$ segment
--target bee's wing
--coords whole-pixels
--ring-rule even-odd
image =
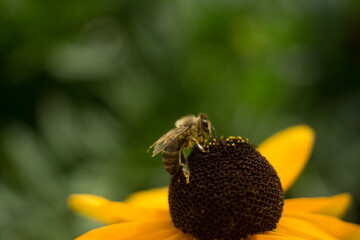
[[[153,145],[149,147],[148,152],[153,146],[154,148],[152,156],[152,157],[163,151],[165,147],[166,147],[180,135],[190,129],[190,126],[185,126],[187,127],[174,128],[169,131],[156,141]]]

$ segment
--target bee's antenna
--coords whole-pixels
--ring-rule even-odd
[[[216,139],[217,138],[215,129],[211,124],[212,133],[212,137]]]

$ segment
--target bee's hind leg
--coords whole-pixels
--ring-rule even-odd
[[[179,163],[182,168],[182,171],[186,179],[186,183],[188,184],[189,182],[190,172],[188,164],[188,160],[187,159],[184,155],[183,152],[183,148],[181,148],[181,150],[179,152]]]

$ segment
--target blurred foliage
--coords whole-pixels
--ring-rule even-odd
[[[153,159],[146,152],[147,147],[173,126],[174,121],[185,114],[203,112],[208,113],[219,134],[245,136],[257,144],[269,135],[290,125],[305,123],[316,129],[317,139],[312,158],[301,177],[288,193],[288,197],[309,196],[324,196],[350,191],[356,201],[346,219],[355,222],[360,222],[360,174],[360,2],[353,0],[258,1],[236,0],[164,1],[90,0],[86,1],[0,0],[0,196],[0,238],[9,240],[26,239],[70,239],[98,225],[80,218],[67,209],[66,197],[73,192],[95,193],[116,200],[121,200],[133,191],[167,185],[170,176],[163,169],[160,156]]]

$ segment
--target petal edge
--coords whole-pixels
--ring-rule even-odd
[[[352,196],[348,193],[344,193],[329,197],[303,198],[285,199],[284,212],[282,213],[286,215],[286,212],[299,211],[328,215],[332,216],[341,217],[345,214],[349,207],[352,201]]]
[[[360,225],[352,223],[346,222],[333,216],[329,216],[318,214],[299,212],[295,212],[289,213],[288,211],[287,216],[288,216],[310,222],[320,228],[324,231],[339,239],[360,239]]]
[[[80,236],[75,240],[97,240],[101,239],[112,240],[130,240],[137,239],[150,240],[165,239],[178,234],[180,230],[175,228],[169,220],[164,222],[133,222],[112,224],[110,225],[92,230]]]
[[[303,169],[312,151],[315,138],[315,134],[312,128],[306,125],[297,125],[278,132],[268,138],[260,144],[258,150],[270,163],[276,170],[281,181],[282,186],[285,191],[291,186]]]
[[[140,220],[142,221],[153,220],[157,221],[166,220],[170,220],[170,215],[168,210],[161,210],[157,209],[143,208],[135,206],[122,202],[116,202],[110,201],[105,198],[100,197],[95,195],[85,194],[72,194],[69,198],[68,203],[70,207],[75,211],[82,214],[105,223],[116,223],[130,221],[136,221]]]
[[[158,188],[136,192],[130,195],[125,201],[125,202],[135,206],[154,209],[154,208],[166,210],[169,209],[168,202],[168,187],[164,187],[162,188]]]

